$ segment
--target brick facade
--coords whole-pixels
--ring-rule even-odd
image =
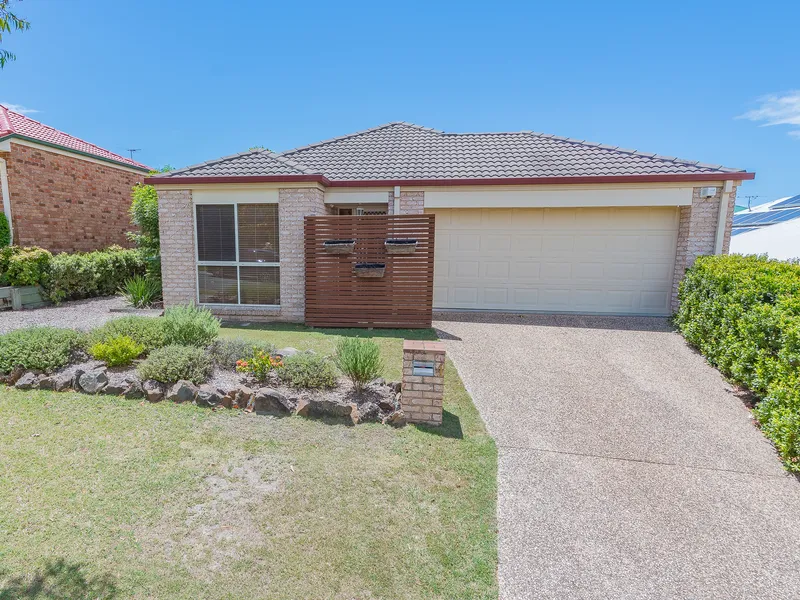
[[[723,193],[724,187],[718,185],[716,196],[705,198],[701,197],[700,187],[693,188],[692,202],[691,206],[680,206],[680,215],[676,257],[674,268],[671,308],[674,312],[678,307],[678,286],[683,277],[686,270],[694,263],[698,256],[714,254],[715,250],[720,204]],[[734,184],[728,196],[728,206],[722,252],[726,254],[729,250],[734,209],[737,188]]]
[[[165,306],[196,302],[196,272],[194,238],[194,223],[192,194],[190,190],[158,190],[163,295]]]
[[[422,214],[424,211],[424,192],[420,191],[401,191],[400,195],[399,210],[399,214]],[[388,197],[388,214],[394,214],[394,192],[390,190]]]
[[[131,229],[129,214],[132,186],[146,177],[146,173],[82,158],[78,155],[69,156],[11,142],[9,151],[0,154],[7,162],[9,194],[11,199],[14,244],[43,247],[53,252],[89,251],[115,244],[130,246],[125,233]]]
[[[441,425],[443,414],[442,404],[444,392],[445,347],[443,343],[426,341],[405,340],[403,350],[403,370],[401,400],[401,407],[408,422],[435,425]],[[433,374],[429,376],[415,375],[413,365],[415,361],[420,361],[433,364]]]

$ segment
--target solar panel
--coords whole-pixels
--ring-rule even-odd
[[[759,229],[758,227],[738,227],[740,228],[736,228],[732,229],[732,231],[731,235],[734,236]]]
[[[780,202],[773,205],[769,210],[786,208],[793,207],[800,207],[800,195],[797,195]]]
[[[748,225],[753,224],[760,221],[765,218],[765,216],[769,214],[767,211],[763,213],[751,213],[740,215],[734,215],[733,220],[734,226],[744,225]]]
[[[800,208],[793,208],[791,209],[786,209],[775,211],[769,211],[766,213],[770,218],[762,224],[774,224],[800,218]]]

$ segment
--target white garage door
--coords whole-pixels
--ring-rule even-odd
[[[444,309],[528,310],[538,311],[665,315],[670,313],[669,307],[676,250],[679,213],[676,207],[610,208],[428,209],[436,216],[434,307]]]

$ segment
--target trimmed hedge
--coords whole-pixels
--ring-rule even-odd
[[[124,249],[118,246],[112,246],[106,249],[88,253],[58,254],[51,260],[48,272],[42,283],[46,296],[56,304],[66,300],[73,300],[101,296],[113,295],[119,291],[127,279],[137,275],[143,275],[147,266],[141,251],[134,249]]]
[[[800,264],[770,260],[764,256],[701,256],[687,272],[679,288],[680,307],[675,320],[686,339],[726,376],[753,391],[761,400],[753,411],[764,432],[775,444],[788,469],[800,472]]]

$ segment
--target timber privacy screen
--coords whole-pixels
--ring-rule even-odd
[[[432,314],[434,260],[434,215],[311,216],[305,216],[305,321],[307,325],[325,327],[425,328],[431,326]],[[394,253],[390,248],[397,243],[410,243],[411,239],[416,241],[413,252]],[[341,246],[349,246],[352,240],[352,251],[342,252]]]

